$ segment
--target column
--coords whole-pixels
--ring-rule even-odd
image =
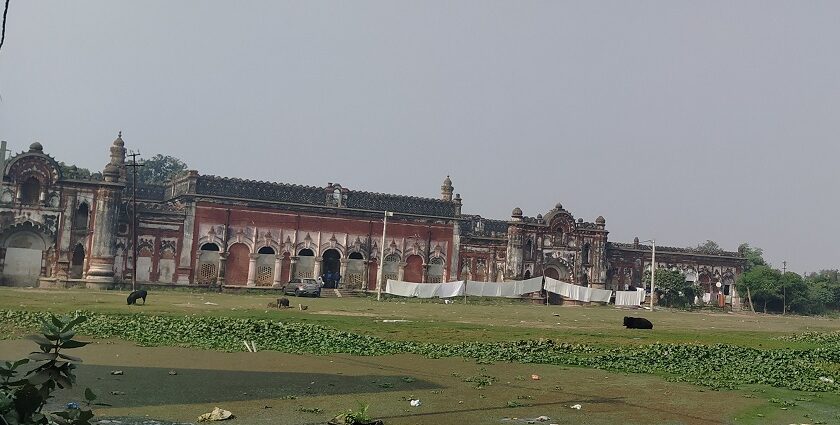
[[[219,254],[218,276],[217,281],[220,287],[225,284],[226,262],[227,252],[223,252]]]
[[[110,185],[99,188],[95,205],[95,225],[91,235],[92,239],[90,253],[85,257],[88,264],[87,273],[85,274],[86,286],[90,288],[104,289],[114,283],[114,263],[115,251],[114,234],[116,230],[117,215],[120,193],[122,186]]]
[[[425,264],[423,264],[421,281],[422,283],[426,283],[428,280],[428,274],[429,264],[427,263]]]
[[[298,256],[291,256],[290,259],[290,273],[289,275],[290,281],[296,278],[297,266]]]
[[[407,263],[401,261],[399,264],[398,272],[398,276],[397,280],[402,281],[403,281],[404,277],[404,270]]]
[[[278,287],[276,286],[281,286],[282,266],[282,261],[283,255],[278,253],[275,257],[274,271],[273,282],[273,286]]]
[[[255,286],[256,268],[257,259],[259,258],[259,254],[254,253],[249,255],[249,265],[246,286],[251,286],[251,287]]]
[[[341,282],[337,283],[338,288],[339,284],[343,284],[346,280],[347,266],[348,260],[343,258],[341,259],[340,260],[340,271],[339,271],[341,278]]]
[[[321,276],[321,266],[323,259],[322,257],[318,256],[316,258],[315,256],[314,267],[314,273],[313,277],[316,279]]]

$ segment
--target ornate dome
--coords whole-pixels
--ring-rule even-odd
[[[596,223],[601,225],[605,224],[605,220],[603,216],[598,216],[595,221]]]
[[[31,144],[29,148],[29,152],[43,152],[43,147],[39,142],[35,142]]]
[[[451,187],[452,186],[452,182],[449,175],[448,174],[443,183],[443,185],[447,187]]]
[[[563,208],[562,204],[558,202],[555,206],[554,208],[558,210],[562,210]]]
[[[121,130],[118,134],[118,137],[114,140],[113,145],[115,146],[124,147],[124,142],[121,137]]]
[[[522,217],[523,214],[521,209],[518,207],[517,207],[513,209],[511,216],[514,217]]]

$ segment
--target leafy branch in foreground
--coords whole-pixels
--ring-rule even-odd
[[[85,409],[71,402],[64,410],[43,414],[44,407],[56,389],[72,388],[76,380],[74,370],[81,359],[67,354],[63,350],[83,347],[89,343],[73,339],[76,333],[73,328],[87,319],[82,315],[72,318],[60,318],[50,314],[50,318],[41,318],[41,334],[30,337],[39,347],[41,351],[34,351],[26,358],[0,365],[0,416],[8,425],[45,425],[49,424],[68,425],[88,425],[94,416],[90,408],[97,396],[88,388],[85,392]],[[37,365],[18,379],[19,368],[34,361]]]

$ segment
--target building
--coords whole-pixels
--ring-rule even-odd
[[[456,280],[499,281],[546,276],[577,284],[612,289],[641,286],[643,273],[651,267],[651,248],[636,241],[631,244],[610,242],[603,216],[590,223],[574,216],[560,204],[543,215],[528,217],[515,207],[509,220],[493,220],[462,213],[463,201],[447,176],[438,199],[357,191],[333,182],[321,187],[246,180],[205,175],[191,170],[160,186],[137,185],[135,210],[131,198],[134,191],[126,168],[125,145],[120,135],[110,147],[110,159],[101,174],[89,179],[69,178],[38,142],[1,163],[4,177],[0,189],[0,280],[4,285],[51,286],[84,285],[101,288],[136,276],[137,281],[185,285],[233,285],[261,287],[281,286],[293,278],[317,277],[327,272],[339,272],[345,288],[374,289],[382,256],[384,278],[418,282],[440,282]],[[711,252],[657,246],[657,267],[682,270],[688,279],[699,282],[710,293],[723,292],[728,295],[745,262],[737,252]],[[133,265],[132,212],[137,215],[137,270]],[[382,250],[383,212],[390,211],[384,245]],[[6,158],[5,141],[0,152]]]

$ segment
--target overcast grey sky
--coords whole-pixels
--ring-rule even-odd
[[[37,139],[56,159],[99,170],[106,164],[110,143],[121,129],[128,147],[150,156],[158,152],[179,157],[202,173],[321,186],[333,181],[354,189],[438,197],[440,184],[448,173],[465,201],[464,211],[505,220],[516,205],[532,217],[559,203],[588,222],[603,214],[612,241],[656,238],[661,245],[688,246],[710,239],[733,251],[741,241],[764,248],[770,262],[800,272],[840,266],[837,180],[840,126],[840,1],[577,1],[365,1],[323,2],[98,1],[42,2],[12,0],[5,43],[0,55],[0,137],[20,151]]]

